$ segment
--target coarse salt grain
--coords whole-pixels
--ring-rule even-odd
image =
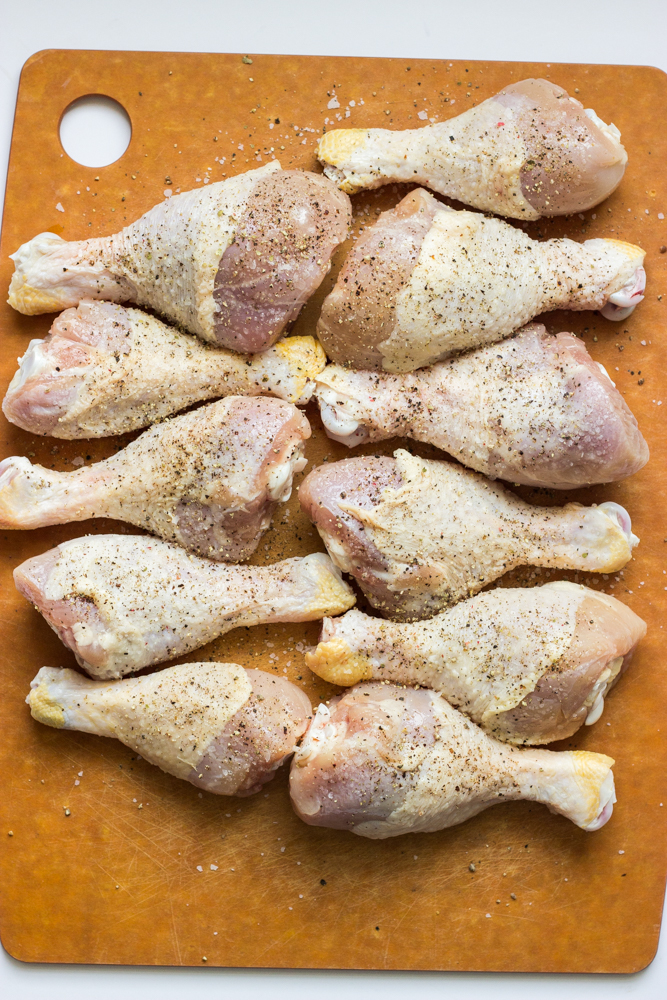
[[[65,210],[64,208],[60,202],[58,202],[55,207],[60,212],[64,214]]]

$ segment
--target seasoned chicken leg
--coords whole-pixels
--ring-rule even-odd
[[[305,693],[285,679],[234,664],[202,662],[174,666],[143,677],[110,682],[91,681],[72,670],[43,667],[33,679],[27,701],[34,719],[49,726],[115,738],[167,773],[189,781],[197,787],[216,794],[246,796],[258,792],[290,754],[307,727],[312,710]]]
[[[205,345],[195,338],[177,331],[147,313],[108,302],[83,301],[76,309],[68,309],[55,320],[46,339],[31,341],[5,396],[3,410],[8,420],[32,433],[70,439],[102,437],[140,429],[201,400],[232,395],[273,395],[299,405],[308,402],[314,387],[313,377],[322,371],[326,360],[322,348],[313,337],[284,338],[262,354],[246,355]]]
[[[23,563],[13,571],[16,588],[35,606],[88,673],[99,679],[117,678],[189,652],[238,627],[266,623],[311,621],[348,610],[355,602],[354,595],[326,554],[315,553],[302,558],[287,559],[270,566],[228,566],[187,554],[180,547],[144,536],[98,535],[71,540]]]
[[[329,358],[340,365],[405,373],[445,358],[459,351],[503,340],[540,313],[557,309],[584,310],[601,309],[606,318],[623,320],[642,299],[645,285],[644,251],[634,245],[610,239],[592,239],[580,244],[566,238],[537,242],[506,222],[476,213],[450,210],[423,189],[416,189],[362,234],[346,259],[332,292],[325,299],[316,331]]]
[[[519,799],[545,803],[552,812],[562,814],[587,832],[599,829],[610,818],[615,800],[611,758],[598,753],[516,749],[486,735],[435,692],[375,683],[360,685],[325,706],[321,704],[291,764],[290,781],[291,802],[300,818],[311,825],[343,829],[376,840],[411,832],[432,832],[461,823],[494,804]]]
[[[584,211],[600,203],[620,184],[628,160],[617,127],[609,125],[558,86],[544,79],[529,79],[507,86],[502,92],[448,121],[412,130],[394,131],[383,129],[339,129],[328,132],[319,142],[318,153],[326,174],[349,194],[393,181],[423,184],[438,192],[485,211],[524,220]]]
[[[268,398],[229,397],[150,428],[114,456],[74,472],[59,473],[31,463],[24,457],[10,457],[0,463],[0,528],[33,528],[96,517],[114,517],[134,524],[209,558],[238,561],[250,556],[270,523],[275,506],[290,497],[293,474],[304,468],[303,443],[310,435],[310,426],[304,415],[290,403]]]
[[[475,593],[506,572],[523,564],[613,573],[626,564],[638,539],[632,534],[629,515],[620,505],[611,502],[588,508],[575,503],[549,508],[530,505],[479,475],[448,462],[428,461],[398,449],[393,457],[358,457],[316,468],[306,477],[299,490],[300,502],[318,530],[335,564],[355,577],[371,604],[387,617],[406,621],[426,618]]]
[[[629,409],[602,366],[593,361],[582,342],[567,332],[552,338],[541,324],[531,324],[510,339],[409,374],[395,375],[352,370],[331,364],[317,377],[315,392],[327,436],[349,446],[401,435],[438,446],[468,466],[493,478],[503,478],[515,483],[563,489],[622,479],[641,469],[648,459],[648,448]]]
[[[346,239],[351,213],[349,198],[323,176],[301,171],[282,171],[278,160],[229,179],[171,197],[113,236],[68,243],[52,233],[41,233],[12,255],[16,267],[9,290],[9,304],[26,315],[59,311],[89,298],[147,305],[203,339],[242,352],[258,352],[272,345],[325,277],[335,248]]]
[[[424,622],[401,624],[375,619],[353,609],[341,617],[324,619],[320,643],[314,651],[306,653],[306,666],[327,681],[347,686],[369,679],[424,686],[435,690],[495,738],[517,744],[543,744],[571,736],[582,724],[591,725],[602,715],[605,696],[628,666],[636,646],[647,630],[644,622],[619,600],[569,582],[555,582],[539,587],[512,589],[501,588],[484,592]]]

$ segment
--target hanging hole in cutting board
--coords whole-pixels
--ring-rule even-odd
[[[132,133],[131,121],[123,106],[113,99],[103,95],[87,95],[76,100],[66,109],[61,120],[59,131],[61,143],[68,156],[76,162],[86,167],[102,167],[113,163],[123,155],[129,145]]]

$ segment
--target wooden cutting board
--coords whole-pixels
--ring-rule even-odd
[[[629,481],[569,495],[523,489],[521,495],[540,503],[613,499],[628,507],[642,542],[623,575],[607,579],[562,574],[616,594],[648,621],[649,634],[597,723],[562,746],[599,750],[615,757],[618,805],[604,830],[588,835],[540,806],[523,803],[498,806],[456,829],[374,843],[349,834],[305,827],[290,810],[286,769],[260,794],[244,800],[210,796],[153,768],[114,741],[48,729],[32,721],[23,700],[40,666],[74,666],[73,658],[12,585],[11,571],[20,561],[85,532],[133,531],[115,522],[97,521],[1,536],[0,608],[3,636],[0,762],[0,926],[4,948],[23,961],[324,968],[632,972],[650,963],[657,945],[666,873],[667,788],[663,731],[667,690],[661,618],[667,590],[667,527],[664,523],[667,395],[666,281],[667,136],[661,119],[667,90],[666,75],[652,68],[532,64],[183,54],[46,51],[31,58],[22,73],[11,152],[0,257],[0,286],[6,290],[13,269],[7,255],[39,231],[50,230],[72,239],[111,233],[162,199],[165,188],[187,190],[278,157],[284,166],[316,169],[315,143],[324,125],[416,127],[424,110],[431,121],[451,117],[522,77],[547,76],[620,127],[631,161],[619,192],[592,213],[526,227],[531,236],[567,235],[579,239],[612,234],[647,249],[648,297],[628,321],[613,325],[596,314],[550,314],[549,329],[578,331],[595,359],[604,363],[639,420],[653,453],[648,467]],[[132,121],[132,142],[120,161],[101,169],[82,168],[67,157],[59,143],[58,122],[70,102],[85,94],[109,94],[125,107]],[[317,639],[318,624],[239,629],[188,658],[232,660],[284,674],[304,686],[315,703],[334,691],[304,668],[302,650]],[[22,454],[60,470],[107,456],[121,446],[118,438],[89,443],[37,439],[2,420],[1,455]],[[294,497],[262,544],[257,559],[265,562],[322,548]],[[0,389],[3,393],[30,338],[46,334],[52,317],[24,318],[1,305]],[[394,186],[354,198],[358,227],[371,221],[404,192]],[[308,446],[310,465],[349,454],[323,436],[311,406],[315,434]],[[311,332],[336,269],[297,321],[297,332]],[[505,581],[530,585],[547,579],[527,568]],[[395,442],[369,451],[392,452]]]

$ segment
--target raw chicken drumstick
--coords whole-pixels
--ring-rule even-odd
[[[452,211],[423,189],[415,189],[362,234],[347,257],[333,289],[324,302],[316,331],[328,356],[333,362],[359,368],[407,372],[443,359],[457,352],[504,339],[541,313],[557,309],[600,310],[606,318],[623,320],[642,299],[645,285],[644,250],[614,239],[592,239],[580,244],[569,239],[531,240],[525,233],[503,221],[467,211]]]
[[[111,517],[127,521],[209,558],[238,561],[250,556],[270,523],[275,506],[290,497],[293,474],[304,468],[303,443],[310,435],[310,426],[304,415],[293,405],[277,399],[230,397],[151,427],[114,456],[76,471],[60,473],[32,464],[25,457],[10,457],[0,463],[0,528],[33,528],[96,517]]]
[[[412,130],[362,129],[333,129],[319,140],[318,153],[326,174],[349,194],[393,181],[422,184],[466,204],[512,218],[529,220],[584,211],[600,203],[619,185],[628,159],[616,126],[605,124],[596,114],[555,84],[541,79],[529,79],[507,86],[502,92],[458,116],[442,122]]]
[[[308,824],[349,831],[376,840],[411,832],[432,832],[461,823],[494,804],[519,799],[545,803],[551,811],[562,814],[586,831],[596,831],[611,817],[615,797],[611,758],[598,753],[515,749],[488,736],[435,692],[375,683],[363,684],[331,702],[329,709],[321,704],[291,764],[290,793],[295,812]]]
[[[27,701],[34,719],[49,726],[115,738],[167,773],[186,780],[197,787],[215,794],[245,796],[255,793],[270,780],[306,730],[313,709],[305,693],[285,679],[254,669],[245,670],[237,664],[202,662],[174,666],[143,677],[110,682],[91,681],[72,670],[43,667],[33,679]]]
[[[327,274],[334,249],[346,239],[351,213],[349,198],[323,176],[301,171],[282,171],[277,160],[257,169],[169,198],[116,235],[68,243],[50,232],[38,235],[11,256],[16,265],[9,292],[9,304],[28,316],[78,305],[83,299],[102,299],[146,305],[205,340],[242,352],[256,353],[272,345]]]
[[[646,624],[620,601],[577,584],[561,581],[530,588],[496,588],[463,602],[425,622],[405,624],[383,621],[353,610],[338,618],[325,618],[319,645],[305,656],[307,667],[329,682],[347,686],[366,680],[395,682],[434,689],[491,735],[514,744],[543,744],[571,736],[582,724],[591,725],[602,715],[605,696],[629,664],[637,643],[646,633]]]
[[[316,379],[315,392],[327,436],[348,446],[400,436],[436,445],[476,471],[516,483],[563,489],[623,479],[642,468],[648,459],[648,448],[629,409],[602,366],[593,361],[582,342],[569,332],[551,336],[541,324],[531,324],[510,339],[409,374],[397,375],[351,370],[339,365],[328,365]]]
[[[68,439],[103,437],[140,429],[202,400],[233,395],[273,395],[299,405],[307,402],[314,387],[313,377],[323,370],[326,359],[322,348],[313,337],[284,338],[265,352],[250,356],[202,344],[198,339],[175,330],[147,313],[108,302],[83,301],[76,309],[68,309],[55,320],[46,339],[31,341],[5,396],[2,409],[9,420],[29,432]]]
[[[93,678],[114,679],[189,652],[237,627],[268,623],[309,621],[347,611],[355,602],[354,595],[326,554],[316,553],[266,566],[228,566],[190,555],[178,547],[146,536],[98,535],[71,540],[23,563],[13,571],[16,588],[32,603]]]
[[[318,467],[307,476],[299,489],[300,504],[315,524],[335,564],[355,577],[371,604],[387,617],[405,621],[427,618],[479,590],[513,568],[524,565],[614,573],[627,563],[638,540],[631,532],[629,514],[612,501],[593,508],[570,502],[563,507],[534,507],[477,474],[449,462],[425,460],[398,449],[392,457],[358,457]]]

